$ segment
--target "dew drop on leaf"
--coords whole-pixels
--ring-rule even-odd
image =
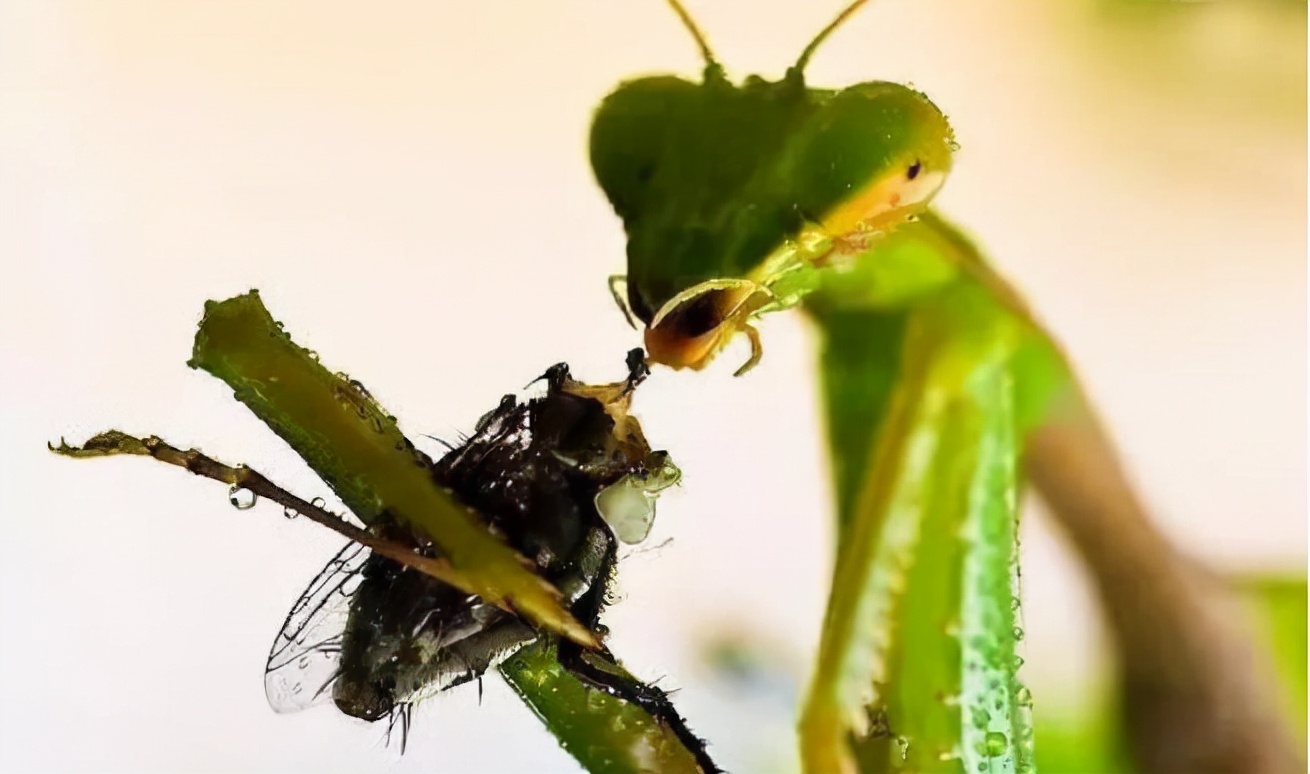
[[[986,734],[983,744],[985,754],[989,757],[998,757],[1004,753],[1008,743],[1008,739],[1004,733],[994,731]]]
[[[229,501],[232,506],[239,510],[246,510],[252,508],[255,504],[258,498],[254,492],[244,487],[240,487],[234,484],[229,491]]]

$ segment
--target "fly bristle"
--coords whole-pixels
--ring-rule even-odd
[[[385,739],[385,744],[389,747],[392,742],[393,735],[399,725],[400,737],[400,755],[404,755],[406,751],[413,709],[413,703],[405,702],[395,705],[387,714],[388,722]]]

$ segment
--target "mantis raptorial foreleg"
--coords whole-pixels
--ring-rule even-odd
[[[1027,693],[1015,679],[1014,535],[1017,443],[1011,363],[1020,328],[977,288],[961,284],[901,313],[825,310],[816,315],[824,330],[829,416],[839,456],[840,542],[815,673],[801,721],[802,760],[808,772],[899,771],[1026,771],[1030,767],[1031,733]],[[883,368],[895,386],[862,402],[857,387]]]
[[[859,512],[859,493],[883,449],[895,434],[896,396],[916,380],[908,367],[918,356],[910,322],[964,286],[989,299],[998,320],[1008,318],[1018,331],[1007,364],[1014,387],[1013,417],[1024,471],[1085,560],[1102,600],[1120,656],[1127,742],[1151,771],[1200,771],[1290,772],[1303,769],[1246,636],[1223,604],[1221,586],[1179,554],[1153,525],[1118,462],[1113,446],[1061,351],[1006,282],[990,269],[968,239],[931,212],[881,240],[845,274],[825,274],[825,288],[807,301],[824,337],[823,373],[839,509],[839,562],[849,562],[847,545],[867,515]],[[834,675],[821,669],[816,674],[811,706]],[[1003,757],[989,760],[987,770],[1010,770]],[[802,728],[808,751],[817,747],[812,731]],[[909,735],[896,727],[894,715],[886,718],[892,734]],[[1030,700],[1025,690],[1013,705],[1019,708]],[[955,764],[942,762],[941,770],[957,771]],[[920,540],[916,555],[929,547]]]

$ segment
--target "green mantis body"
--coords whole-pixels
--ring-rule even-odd
[[[740,331],[750,336],[753,357],[737,373],[753,367],[762,349],[750,321],[770,311],[803,305],[822,332],[824,385],[839,507],[838,552],[815,672],[800,720],[801,758],[807,772],[903,771],[1032,771],[1030,695],[1017,679],[1015,507],[1020,440],[1042,417],[1068,377],[1061,357],[1016,298],[985,266],[966,238],[927,208],[949,171],[955,138],[944,116],[926,96],[896,83],[870,82],[835,91],[807,88],[802,71],[816,45],[862,2],[856,2],[819,36],[780,82],[750,77],[739,87],[729,82],[685,12],[674,6],[700,43],[708,65],[701,84],[661,75],[627,82],[603,101],[590,133],[593,169],[628,233],[627,307],[643,322],[650,359],[677,368],[701,369]]]

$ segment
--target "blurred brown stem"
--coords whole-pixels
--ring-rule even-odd
[[[1251,637],[1241,628],[1244,618],[1224,583],[1175,549],[1155,527],[1128,482],[1110,440],[1080,389],[1072,402],[1029,436],[1025,462],[1027,473],[1089,567],[1118,650],[1124,729],[1132,756],[1144,774],[1292,774],[1306,771],[1306,764],[1275,702],[1273,677]]]

